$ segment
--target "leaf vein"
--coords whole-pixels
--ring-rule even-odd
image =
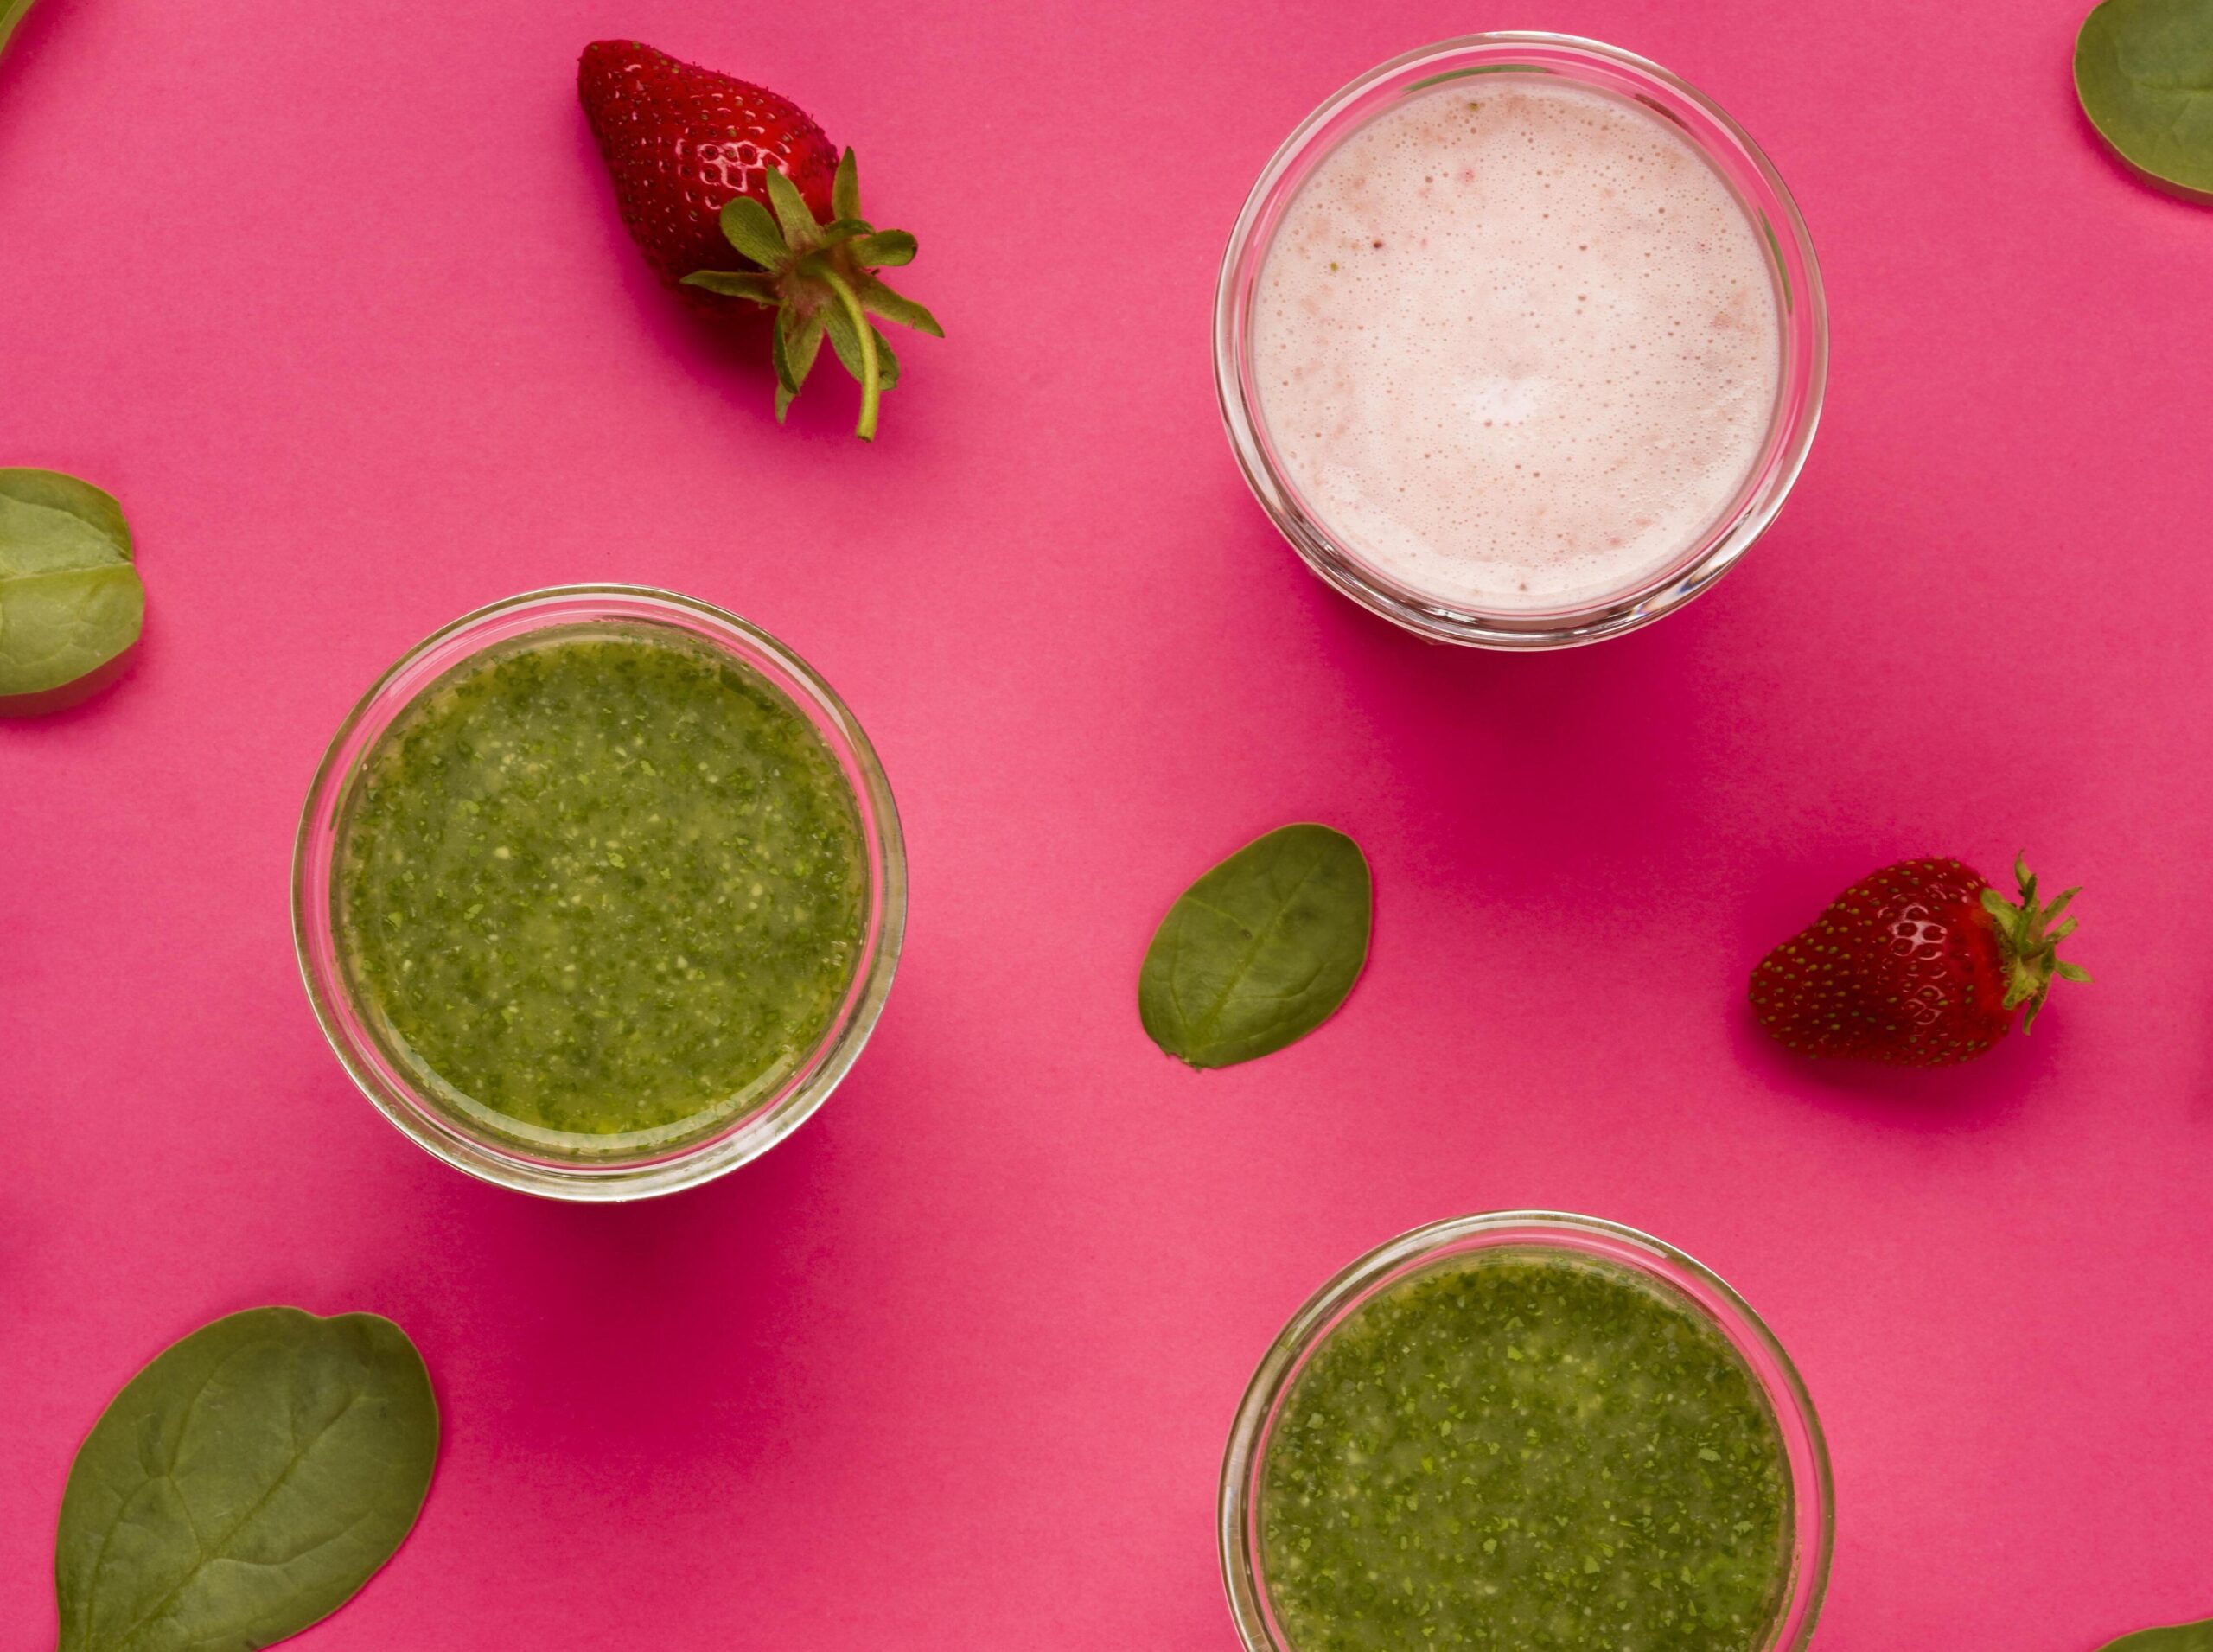
[[[1220,1024],[1255,960],[1281,924],[1297,898],[1320,870],[1321,857],[1312,858],[1292,887],[1279,901],[1275,910],[1264,926],[1255,931],[1244,950],[1234,972],[1224,986],[1218,1001],[1204,1018],[1202,1036],[1210,1037],[1219,1030]]]
[[[365,1394],[357,1388],[347,1402],[293,1457],[265,1491],[239,1517],[218,1541],[213,1552],[203,1548],[198,1563],[165,1592],[116,1642],[118,1652],[123,1652],[176,1603],[185,1589],[213,1563],[230,1558],[224,1551],[290,1480],[323,1438],[361,1403]]]

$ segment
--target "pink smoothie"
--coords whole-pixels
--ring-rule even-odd
[[[1759,234],[1723,178],[1675,127],[1641,106],[1599,90],[1535,75],[1462,78],[1402,102],[1357,130],[1322,161],[1291,202],[1266,252],[1253,305],[1253,356],[1264,424],[1291,480],[1338,543],[1417,594],[1483,611],[1577,607],[1635,588],[1679,563],[1730,507],[1755,467],[1776,407],[1783,353],[1777,298]]]

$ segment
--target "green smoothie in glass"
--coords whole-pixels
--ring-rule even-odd
[[[1376,1290],[1323,1333],[1291,1381],[1266,1435],[1255,1479],[1259,1569],[1281,1643],[1303,1652],[1760,1652],[1772,1643],[1791,1579],[1794,1508],[1790,1464],[1775,1411],[1751,1368],[1707,1312],[1638,1267],[1560,1247],[1506,1244],[1450,1256]]]
[[[851,784],[813,726],[778,686],[730,654],[663,625],[603,620],[551,627],[467,660],[411,703],[366,756],[335,852],[337,938],[341,965],[379,1038],[431,1095],[475,1124],[538,1145],[688,1139],[729,1124],[768,1099],[813,1051],[836,1018],[863,951],[869,896],[865,845]]]

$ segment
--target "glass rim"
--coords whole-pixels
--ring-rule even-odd
[[[1232,1616],[1246,1652],[1300,1652],[1278,1626],[1266,1592],[1258,1538],[1259,1482],[1273,1422],[1308,1359],[1349,1315],[1391,1285],[1459,1254],[1508,1246],[1560,1249],[1606,1259],[1634,1268],[1687,1300],[1724,1333],[1746,1364],[1776,1418],[1789,1464],[1793,1529],[1789,1574],[1770,1633],[1755,1652],[1802,1652],[1809,1644],[1826,1591],[1834,1528],[1833,1477],[1825,1437],[1805,1383],[1781,1343],[1745,1300],[1709,1268],[1667,1242],[1627,1225],[1567,1212],[1515,1209],[1432,1221],[1395,1236],[1345,1266],[1307,1298],[1269,1344],[1240,1401],[1224,1451],[1218,1502],[1219,1560]]]
[[[867,1041],[888,996],[903,940],[907,883],[904,839],[887,775],[858,721],[826,681],[793,649],[756,623],[699,599],[652,586],[581,583],[529,590],[482,606],[440,627],[402,653],[356,700],[326,746],[305,797],[294,840],[290,894],[296,959],[319,1026],[353,1082],[398,1129],[435,1158],[482,1180],[540,1196],[576,1202],[621,1202],[665,1194],[716,1177],[757,1157],[795,1131],[837,1088]],[[433,685],[491,649],[545,631],[596,623],[657,625],[678,631],[748,667],[794,705],[828,749],[851,791],[868,865],[868,912],[862,950],[842,1000],[817,1043],[768,1095],[702,1134],[659,1141],[642,1132],[639,1152],[571,1158],[470,1126],[414,1077],[373,1032],[337,948],[335,854],[346,808],[362,765],[398,718]]]
[[[1640,627],[1687,603],[1729,570],[1773,522],[1802,470],[1821,418],[1829,354],[1827,311],[1818,261],[1803,218],[1778,171],[1744,128],[1698,87],[1639,54],[1591,38],[1541,31],[1496,31],[1457,36],[1406,51],[1354,78],[1308,113],[1275,150],[1248,194],[1226,244],[1215,288],[1213,346],[1217,405],[1232,450],[1250,491],[1282,535],[1316,575],[1373,613],[1430,640],[1507,651],[1581,646]],[[1779,298],[1782,364],[1775,409],[1752,472],[1727,507],[1674,561],[1631,586],[1552,609],[1487,609],[1452,603],[1397,580],[1333,534],[1274,458],[1251,377],[1248,322],[1251,298],[1281,216],[1314,167],[1387,103],[1459,74],[1510,71],[1559,74],[1575,67],[1606,76],[1602,87],[1633,98],[1675,125],[1721,176],[1761,238]],[[1368,99],[1377,104],[1336,129]]]

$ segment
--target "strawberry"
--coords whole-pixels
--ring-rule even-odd
[[[586,47],[579,58],[578,96],[615,184],[619,211],[634,240],[665,282],[775,311],[775,410],[780,423],[808,374],[825,336],[863,388],[857,435],[874,438],[880,393],[897,381],[897,362],[871,316],[942,337],[942,329],[925,308],[891,291],[877,272],[912,260],[915,239],[902,231],[879,231],[862,218],[855,157],[849,148],[840,156],[814,121],[786,98],[735,78],[680,61],[636,42],[600,40]]]
[[[2012,1026],[2017,1008],[2025,1034],[2055,979],[2089,980],[2082,967],[2057,957],[2057,944],[2076,928],[2076,919],[2057,920],[2078,890],[2067,890],[2044,906],[2037,902],[2037,881],[2017,859],[2019,903],[2008,902],[1980,875],[1954,858],[1924,858],[1894,864],[1859,882],[1834,900],[1812,926],[1770,952],[1753,971],[1750,985],[1751,1004],[1761,1025],[1794,1052],[1929,1067],[1962,1062],[1987,1052]]]

